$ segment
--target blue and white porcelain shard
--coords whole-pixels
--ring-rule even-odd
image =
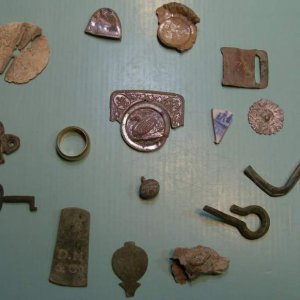
[[[214,132],[215,138],[214,142],[215,144],[219,144],[224,136],[231,123],[232,123],[233,113],[227,110],[217,109],[212,109],[212,117]]]

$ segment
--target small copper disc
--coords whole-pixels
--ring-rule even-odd
[[[283,128],[284,117],[284,113],[282,109],[278,105],[271,101],[266,99],[261,99],[253,104],[250,108],[248,114],[248,119],[249,123],[254,131],[259,134],[267,135],[276,134],[279,130]]]

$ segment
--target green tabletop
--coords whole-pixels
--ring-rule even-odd
[[[273,199],[263,192],[242,173],[249,164],[269,182],[278,186],[283,185],[299,161],[299,94],[300,44],[299,25],[300,1],[258,0],[187,0],[182,2],[194,10],[201,18],[197,40],[193,48],[182,54],[162,46],[156,38],[157,22],[155,11],[165,1],[127,0],[106,0],[100,1],[60,0],[2,0],[0,6],[1,24],[16,21],[32,22],[42,27],[50,45],[51,52],[48,66],[37,78],[25,85],[8,84],[0,77],[1,102],[0,119],[8,133],[16,134],[21,140],[21,148],[13,154],[5,156],[6,162],[0,166],[0,181],[7,195],[35,195],[38,212],[32,212],[24,205],[4,204],[0,214],[0,297],[4,300],[124,299],[125,295],[111,267],[111,255],[127,241],[133,241],[148,252],[149,265],[134,299],[152,300],[187,299],[226,299],[230,300],[299,299],[299,276],[300,260],[299,183],[288,195]],[[109,96],[117,89],[142,89],[173,92],[183,95],[185,99],[185,126],[171,131],[167,142],[158,152],[140,153],[129,148],[121,139],[119,123],[109,121]],[[78,207],[91,211],[91,221],[88,282],[88,288],[73,288],[54,285],[48,282],[61,208]],[[266,89],[256,90],[222,87],[222,58],[220,47],[267,50],[269,57],[269,84]],[[190,284],[180,285],[175,283],[170,272],[170,257],[176,247],[192,247],[198,245],[211,247],[231,260],[230,268],[221,276],[203,276]],[[268,211],[271,220],[270,231],[260,239],[251,242],[242,237],[236,229],[203,215],[202,208],[207,204],[228,213],[232,204],[243,206],[260,205]],[[261,98],[271,99],[283,109],[285,114],[284,128],[274,136],[261,136],[255,133],[248,124],[247,115],[250,105]],[[75,163],[63,161],[55,152],[55,140],[59,130],[71,125],[80,126],[88,132],[91,140],[91,151],[85,159]],[[91,14],[100,7],[110,7],[117,12],[122,23],[123,35],[121,42],[98,38],[83,33]],[[234,113],[233,122],[221,144],[214,145],[210,108],[228,109]],[[144,202],[137,196],[141,176],[157,179],[160,183],[160,193],[153,202]],[[243,219],[253,229],[260,225],[258,219],[253,215]]]

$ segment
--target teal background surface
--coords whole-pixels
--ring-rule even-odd
[[[192,49],[183,54],[162,47],[156,38],[157,22],[155,10],[166,1],[118,0],[101,1],[57,0],[2,0],[0,6],[1,24],[16,21],[30,21],[42,27],[51,47],[51,55],[48,67],[36,79],[25,85],[8,84],[0,76],[0,120],[5,124],[6,132],[18,135],[21,139],[21,149],[6,158],[6,163],[0,166],[0,181],[7,195],[35,195],[39,212],[31,213],[25,205],[4,205],[0,214],[0,298],[4,300],[29,299],[58,300],[81,299],[125,299],[124,291],[117,285],[120,281],[111,270],[111,255],[126,241],[134,241],[148,252],[149,259],[148,271],[140,281],[142,285],[136,292],[135,299],[151,300],[188,299],[228,299],[232,300],[299,299],[300,240],[299,197],[299,184],[285,197],[271,198],[260,190],[242,172],[250,164],[269,182],[278,186],[284,183],[299,161],[299,95],[300,45],[299,25],[300,5],[299,0],[220,0],[182,1],[201,17],[197,41]],[[119,124],[109,122],[109,99],[111,92],[118,89],[147,89],[179,93],[185,97],[185,126],[171,131],[167,143],[157,152],[145,154],[134,151],[122,141]],[[88,288],[72,288],[53,285],[48,280],[61,208],[78,207],[89,210],[91,214],[89,277]],[[266,50],[269,55],[270,76],[268,89],[251,90],[222,87],[222,56],[219,48],[224,46]],[[232,260],[229,270],[219,277],[203,276],[191,284],[179,285],[174,282],[169,269],[169,259],[175,247],[192,247],[200,244],[211,247]],[[227,212],[232,204],[243,206],[258,204],[268,210],[271,220],[270,230],[263,238],[253,241],[245,240],[235,228],[206,217],[200,212],[205,204]],[[248,126],[247,115],[249,105],[261,98],[271,99],[282,107],[285,113],[284,128],[275,136],[259,136]],[[91,137],[91,152],[84,161],[69,164],[58,157],[55,150],[56,135],[62,128],[74,124],[85,129]],[[83,33],[91,14],[100,7],[110,7],[118,13],[123,27],[122,42],[96,38]],[[233,123],[220,145],[214,145],[210,113],[210,108],[224,108],[234,112]],[[143,202],[137,197],[141,175],[159,180],[161,187],[160,195],[152,202]],[[245,218],[250,228],[255,229],[260,224],[255,216]]]

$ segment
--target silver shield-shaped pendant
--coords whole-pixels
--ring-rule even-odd
[[[64,286],[77,287],[87,287],[88,262],[89,234],[90,222],[90,213],[85,210],[77,208],[66,208],[61,211],[61,214],[56,243],[49,280],[52,283]]]

